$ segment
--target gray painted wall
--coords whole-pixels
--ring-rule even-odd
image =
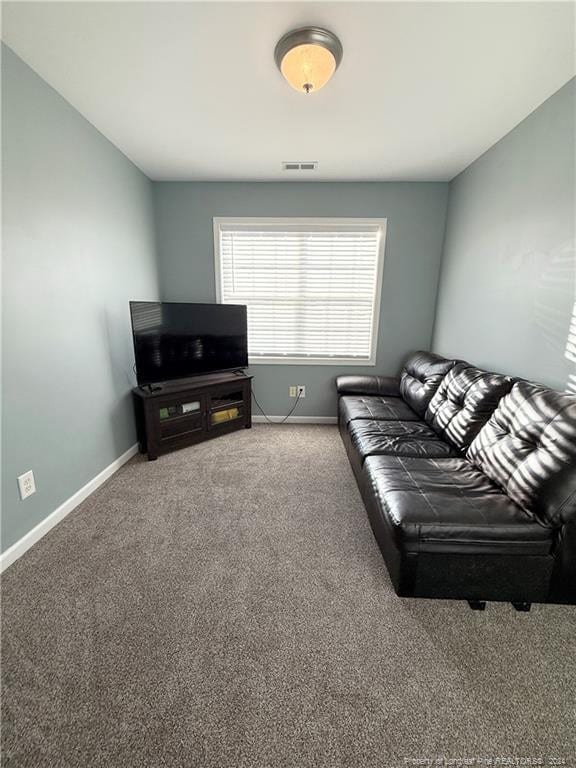
[[[130,447],[136,440],[129,392],[133,380],[133,360],[127,301],[134,297],[156,299],[158,294],[151,183],[77,112],[8,49],[2,47],[3,182],[3,315],[2,546],[5,550]],[[24,501],[19,501],[16,476],[33,468],[38,492]]]
[[[435,352],[464,358],[482,366],[537,380],[559,389],[569,386],[576,392],[575,364],[566,356],[566,347],[575,306],[575,130],[576,80],[572,80],[462,173],[451,183],[445,244],[433,345]],[[576,319],[574,329],[576,345]]]
[[[377,359],[376,367],[342,367],[301,365],[254,365],[250,372],[255,375],[254,388],[259,401],[266,412],[273,415],[287,414],[295,401],[287,396],[289,385],[305,384],[307,391],[306,399],[300,402],[295,415],[331,416],[336,414],[336,399],[333,382],[338,373],[380,372],[394,374],[408,350],[430,347],[447,201],[448,183],[155,183],[157,240],[162,293],[164,300],[181,301],[215,301],[214,255],[212,219],[216,216],[387,217],[388,221]]]

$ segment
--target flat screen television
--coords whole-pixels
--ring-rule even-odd
[[[131,301],[130,307],[135,355],[137,381],[140,386],[216,372],[242,368],[248,366],[247,335],[247,314],[245,305],[236,305]]]

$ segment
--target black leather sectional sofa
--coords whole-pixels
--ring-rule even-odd
[[[408,358],[399,377],[341,375],[336,381],[339,398],[339,427],[376,537],[398,596],[464,599],[474,608],[484,609],[486,601],[511,601],[518,610],[528,610],[532,602],[576,603],[576,397],[503,375],[483,371],[463,361],[449,360],[429,352],[416,352]]]

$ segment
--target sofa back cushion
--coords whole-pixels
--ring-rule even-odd
[[[425,416],[426,421],[441,437],[462,450],[466,450],[493,413],[501,398],[511,390],[514,381],[509,377],[480,370],[463,363],[457,363],[444,377],[429,404]]]
[[[400,376],[400,395],[416,413],[423,417],[430,401],[446,373],[455,365],[456,361],[447,359],[433,353],[420,351],[414,353],[406,360]]]
[[[544,523],[559,525],[576,516],[576,397],[551,390],[536,384],[522,381],[515,384],[509,394],[503,397],[489,421],[480,431],[468,450],[467,457],[491,479],[496,483],[519,505],[536,516]]]

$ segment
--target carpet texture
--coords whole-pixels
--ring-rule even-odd
[[[3,767],[202,768],[393,768],[414,765],[576,765],[576,610],[567,606],[534,606],[530,614],[517,614],[509,604],[490,604],[485,613],[472,612],[464,602],[399,599],[394,595],[335,426],[259,426],[164,456],[152,464],[137,456],[6,572],[2,584]],[[533,762],[495,762],[507,758]]]

